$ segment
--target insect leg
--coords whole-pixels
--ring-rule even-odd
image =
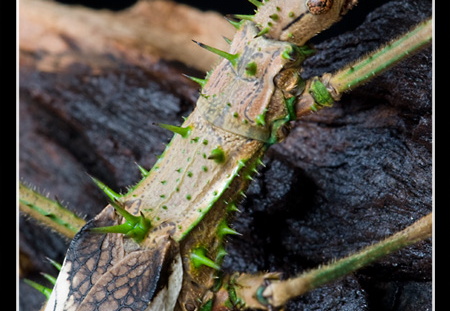
[[[338,101],[343,93],[352,89],[369,81],[386,70],[390,68],[398,62],[414,54],[431,43],[432,33],[432,20],[429,18],[407,33],[378,50],[333,74],[326,73],[320,77],[314,77],[307,81],[303,93],[299,96],[295,105],[296,118],[298,119],[312,111],[316,111],[324,107],[331,106],[334,101]]]
[[[360,251],[326,265],[309,271],[295,277],[284,280],[280,280],[279,274],[273,273],[262,273],[254,275],[248,274],[243,274],[231,276],[222,289],[218,291],[218,295],[220,303],[225,305],[233,302],[240,310],[249,309],[271,310],[282,308],[288,301],[325,284],[336,280],[376,261],[383,257],[403,248],[414,244],[432,236],[432,212],[417,221],[403,230],[398,232],[382,241],[364,248]],[[220,311],[222,306],[216,304],[216,309]]]

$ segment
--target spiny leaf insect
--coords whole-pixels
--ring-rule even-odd
[[[251,49],[247,46],[239,51],[239,44],[247,40],[234,40],[236,49],[225,55],[227,62],[210,74],[207,81],[203,86],[197,113],[193,113],[180,127],[162,126],[175,132],[174,138],[153,168],[139,184],[108,206],[79,232],[73,241],[47,308],[55,309],[62,301],[65,309],[74,307],[80,310],[89,310],[103,306],[114,309],[124,306],[134,309],[144,307],[173,309],[177,303],[180,308],[190,310],[211,305],[213,300],[207,298],[213,285],[210,281],[216,278],[219,265],[223,258],[222,237],[229,213],[238,203],[236,195],[241,196],[266,147],[281,140],[286,136],[285,126],[293,119],[291,98],[302,94],[304,81],[296,77],[296,88],[287,90],[270,85],[280,71],[290,69],[289,59],[282,56],[295,47],[283,42],[277,47],[272,41],[263,50],[268,52],[270,65],[263,66],[242,56]],[[228,110],[235,106],[234,97],[218,100],[223,95],[215,92],[213,83],[226,81],[225,76],[233,70],[252,77],[258,73],[258,68],[273,68],[273,73],[265,73],[262,77],[266,82],[263,89],[252,93],[259,95],[269,90],[269,99],[274,100],[274,96],[284,104],[278,112],[264,106],[253,109],[250,105],[223,116],[211,108],[217,103]],[[111,232],[106,233],[92,227],[109,228],[124,225],[115,211],[127,210],[119,214],[128,221],[142,213],[141,218],[149,220],[151,227],[144,230],[147,236],[138,238]],[[258,41],[257,46],[264,46],[266,38],[280,33],[286,38],[295,38],[296,24],[292,31],[286,32],[282,27],[281,32],[270,25],[256,29],[250,20],[239,25],[242,37]],[[312,102],[309,109],[316,110],[329,105],[330,95],[319,88],[326,89],[325,83],[314,79],[310,86],[317,85],[311,92]],[[162,169],[173,167],[180,153],[189,154],[189,146],[194,152],[189,163],[168,172],[161,173]],[[133,283],[140,275],[127,278],[125,272],[144,270],[152,275],[146,282]],[[249,305],[248,300],[234,297],[233,290],[227,289],[233,308],[244,308]],[[269,308],[271,304],[263,294],[265,287],[258,287],[256,297],[262,308]],[[91,265],[92,258],[101,258],[109,253],[106,266]],[[201,172],[221,177],[214,185],[214,179],[207,179],[205,185],[199,176]],[[111,255],[117,249],[102,249],[103,243],[116,246],[120,254]],[[149,197],[147,185],[162,195]],[[105,288],[110,285],[115,286],[111,295],[105,295]],[[202,236],[198,233],[208,228],[219,228]],[[87,250],[85,261],[80,267],[79,262],[84,260],[81,250]],[[267,13],[262,10],[255,16],[255,20]],[[134,295],[129,295],[136,286],[140,289]],[[87,275],[92,285],[85,287]],[[267,9],[266,5],[259,4],[258,9]],[[268,104],[267,98],[262,97],[262,103]],[[202,284],[203,288],[195,288],[194,284]],[[145,262],[145,269],[141,269],[140,262]],[[287,14],[293,18],[302,14]],[[265,277],[264,283],[275,276]],[[271,20],[279,20],[271,13]],[[235,85],[231,85],[230,89],[240,89]],[[239,146],[239,152],[235,153],[235,146]],[[144,258],[157,258],[147,262]],[[94,274],[100,279],[91,279]],[[208,140],[208,144],[197,144]],[[226,233],[232,234],[232,229]]]

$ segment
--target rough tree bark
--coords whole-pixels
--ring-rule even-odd
[[[222,36],[231,37],[234,29],[218,14],[202,12],[170,1],[141,1],[131,8],[117,13],[60,5],[50,1],[20,0],[20,179],[61,201],[88,220],[104,207],[106,200],[87,175],[95,176],[118,191],[137,182],[140,177],[135,162],[149,169],[171,135],[151,124],[157,122],[176,124],[193,109],[199,87],[180,75],[185,73],[202,77],[216,60],[193,44],[192,39],[226,49]],[[399,230],[431,211],[432,172],[431,49],[427,49],[366,85],[345,96],[334,107],[299,121],[286,141],[271,148],[265,159],[266,164],[250,189],[233,226],[244,235],[230,239],[224,269],[228,271],[281,271],[289,276],[349,253]],[[387,258],[340,281],[310,293],[289,304],[288,310],[431,310],[431,241],[425,241]],[[368,15],[361,26],[317,44],[317,54],[306,61],[304,76],[310,76],[335,70],[400,34],[431,14],[431,0],[400,1],[388,1]],[[66,240],[22,217],[20,223],[20,276],[41,281],[38,272],[57,274],[45,260],[46,256],[61,262],[68,244]],[[21,282],[20,291],[20,310],[38,310],[44,298]],[[238,12],[240,8],[230,8],[230,13]]]

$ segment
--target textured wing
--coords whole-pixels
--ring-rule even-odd
[[[114,266],[114,265],[124,257],[123,239],[121,235],[117,234],[94,234],[88,230],[94,227],[109,226],[119,224],[118,217],[112,207],[108,206],[103,211],[90,221],[76,234],[69,247],[61,270],[54,288],[44,311],[75,310],[80,305],[93,285],[99,280],[101,276]]]
[[[182,272],[181,261],[177,243],[170,238],[170,232],[166,227],[162,230],[154,230],[142,249],[138,246],[127,252],[123,234],[113,233],[103,234],[90,232],[89,228],[118,225],[120,217],[116,215],[113,207],[108,206],[92,220],[87,223],[74,238],[70,245],[60,273],[51,296],[44,311],[119,310],[146,310],[155,303],[161,305],[153,310],[171,310],[165,307],[173,308],[181,288]]]
[[[168,282],[173,274],[181,276],[181,263],[180,256],[173,253],[173,243],[169,242],[160,249],[144,250],[134,252],[127,256],[104,275],[100,279],[92,288],[77,311],[110,310],[128,310],[132,311],[145,310],[173,310],[181,285],[181,278],[175,283]],[[172,291],[174,295],[170,294]]]

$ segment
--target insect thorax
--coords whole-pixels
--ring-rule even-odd
[[[292,62],[291,57],[295,48],[292,44],[274,40],[267,39],[262,36],[258,36],[258,29],[250,22],[245,22],[234,37],[233,42],[230,48],[230,53],[238,56],[235,62],[224,59],[210,74],[196,106],[202,111],[204,117],[214,125],[232,133],[261,141],[268,142],[272,136],[272,126],[275,120],[285,119],[289,113],[281,93],[277,94],[277,88],[274,83],[275,77]]]

